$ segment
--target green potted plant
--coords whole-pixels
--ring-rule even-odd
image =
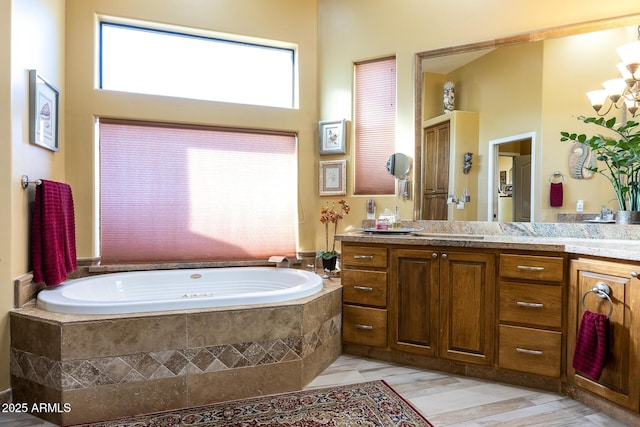
[[[617,124],[615,118],[607,119],[581,116],[577,118],[585,123],[593,124],[609,131],[610,136],[598,134],[589,137],[584,134],[561,132],[561,141],[571,141],[583,143],[596,155],[595,159],[605,165],[599,168],[597,163],[587,169],[608,179],[614,190],[619,206],[620,211],[640,211],[640,135],[639,122],[629,121],[623,124]]]
[[[336,202],[332,202],[330,205],[322,206],[321,211],[320,222],[324,224],[325,228],[325,250],[317,252],[317,257],[322,259],[324,269],[331,271],[335,270],[338,253],[335,249],[335,236],[339,221],[350,212],[350,207],[343,198],[337,202],[340,207],[336,207]],[[332,246],[330,251],[329,248],[329,225],[334,224],[333,231]]]

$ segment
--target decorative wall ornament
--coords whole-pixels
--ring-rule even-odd
[[[463,172],[464,174],[468,174],[471,168],[472,164],[472,159],[473,153],[469,152],[465,152],[467,153],[464,153],[463,168]]]
[[[444,113],[449,113],[453,111],[455,106],[455,83],[450,81],[444,84],[444,88],[443,105]]]
[[[569,157],[569,168],[571,177],[577,179],[588,179],[592,177],[594,172],[588,168],[593,168],[595,164],[595,159],[589,146],[580,142],[576,142],[571,147]]]

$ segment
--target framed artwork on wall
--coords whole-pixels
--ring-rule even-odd
[[[346,160],[338,160],[334,161],[320,161],[320,183],[319,190],[320,196],[325,196],[346,195]]]
[[[342,154],[346,152],[346,120],[331,121],[319,121],[319,152],[321,155],[330,154]]]
[[[48,149],[54,151],[59,151],[59,116],[60,94],[58,89],[38,74],[36,70],[29,70],[29,138],[31,143]]]

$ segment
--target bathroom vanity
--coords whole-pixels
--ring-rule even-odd
[[[343,349],[346,353],[561,392],[631,425],[640,425],[640,322],[631,315],[640,312],[640,248],[634,226],[601,228],[583,224],[563,225],[561,234],[552,228],[558,224],[522,224],[507,226],[494,223],[418,221],[408,227],[424,229],[413,233],[351,233],[338,236],[342,243],[343,327]],[[592,380],[573,369],[572,364],[577,332],[584,310],[609,314],[611,328],[608,359],[599,380]],[[597,285],[606,284],[610,291],[608,298],[592,290]]]

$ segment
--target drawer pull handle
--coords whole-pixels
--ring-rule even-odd
[[[521,353],[539,356],[543,354],[543,352],[538,350],[533,350],[516,347],[516,352]]]
[[[372,259],[375,257],[372,255],[354,255],[354,259]]]
[[[544,304],[540,303],[531,303],[522,301],[518,301],[517,300],[516,305],[523,307],[536,308],[543,308],[544,306]]]
[[[519,265],[516,267],[520,270],[531,271],[544,271],[545,269],[544,267],[528,266]]]
[[[372,330],[373,328],[373,326],[368,325],[356,324],[355,327],[357,329],[368,330]]]
[[[359,290],[366,291],[370,292],[374,290],[373,289],[372,287],[360,286],[354,285],[353,288]]]

